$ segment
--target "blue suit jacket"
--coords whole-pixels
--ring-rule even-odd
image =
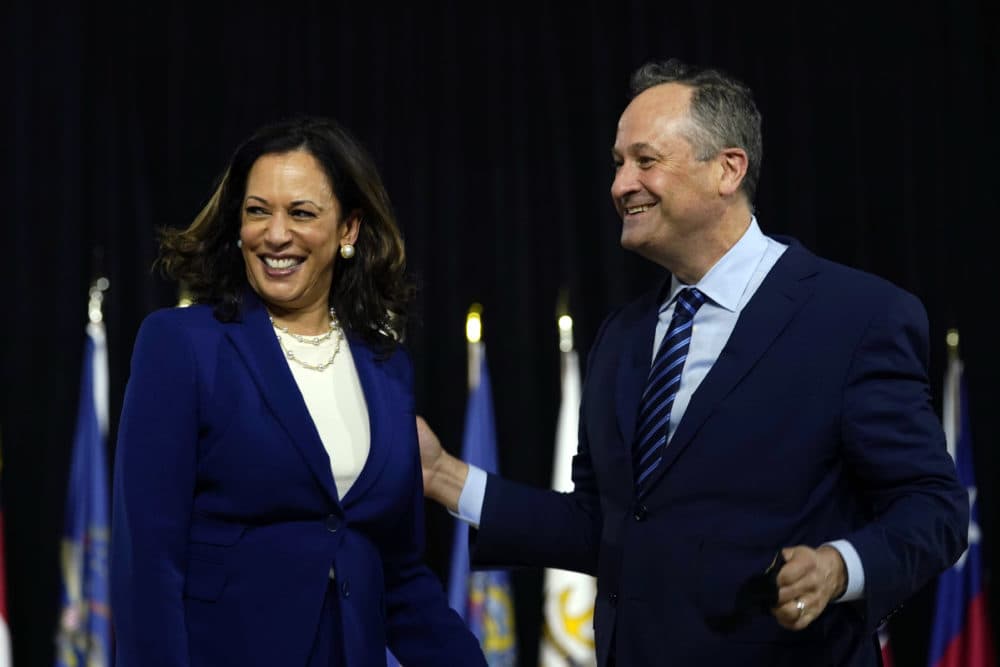
[[[447,605],[439,582],[421,561],[424,533],[422,484],[415,428],[410,361],[401,350],[381,361],[360,339],[349,339],[368,408],[371,437],[370,455],[358,480],[343,499],[337,496],[328,458],[275,337],[263,305],[248,294],[240,321],[220,324],[207,306],[157,311],[145,319],[137,338],[121,421],[115,462],[111,567],[112,599],[119,667],[304,665],[313,643],[333,565],[343,620],[343,651],[350,666],[384,665],[386,643],[405,665],[485,664],[476,640]]]
[[[618,665],[877,665],[873,630],[910,595],[957,559],[966,545],[967,492],[958,484],[939,421],[931,406],[927,376],[927,316],[916,298],[880,279],[818,258],[787,238],[790,245],[747,305],[720,356],[692,398],[665,453],[649,495],[641,505],[634,500],[631,455],[639,401],[650,365],[658,305],[656,290],[609,316],[591,349],[581,407],[579,449],[573,465],[574,493],[557,494],[490,477],[472,556],[475,566],[540,565],[591,572],[599,577],[594,627],[600,665],[615,653]],[[862,561],[866,577],[864,600],[832,605],[803,632],[786,631],[759,605],[748,604],[746,594],[782,546],[815,545],[841,538],[851,541]]]

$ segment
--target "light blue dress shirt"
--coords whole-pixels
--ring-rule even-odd
[[[694,285],[685,285],[674,276],[671,280],[669,296],[661,307],[655,332],[652,359],[668,329],[680,290],[686,287],[696,287],[708,298],[694,316],[691,341],[668,425],[668,444],[695,391],[707,375],[729,338],[742,311],[787,247],[779,242],[763,235],[754,216],[747,230],[737,243]],[[479,525],[488,477],[485,471],[470,465],[469,473],[459,499],[458,512],[452,515],[475,527]],[[864,570],[856,550],[847,540],[837,540],[830,543],[841,555],[847,568],[848,580],[846,591],[837,601],[859,600],[864,594]]]

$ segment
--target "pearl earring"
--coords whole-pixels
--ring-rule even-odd
[[[242,240],[240,239],[239,238],[236,242],[237,249],[238,248],[242,248]]]
[[[354,256],[355,252],[355,248],[353,244],[347,243],[340,247],[340,255],[345,259],[350,259]]]

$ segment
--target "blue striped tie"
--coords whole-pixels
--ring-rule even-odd
[[[670,325],[653,362],[640,403],[633,457],[633,466],[637,497],[642,498],[648,489],[646,483],[651,473],[659,466],[666,443],[671,410],[680,385],[681,373],[687,356],[691,338],[693,317],[707,299],[697,288],[684,288],[678,295]]]

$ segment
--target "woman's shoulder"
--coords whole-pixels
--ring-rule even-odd
[[[212,306],[200,304],[157,309],[146,316],[142,322],[139,330],[140,334],[156,333],[178,335],[185,335],[197,338],[222,334],[222,323],[215,318]]]
[[[183,307],[161,308],[150,313],[143,320],[136,335],[133,350],[133,364],[138,360],[155,359],[156,368],[171,366],[175,370],[203,362],[204,354],[210,354],[218,347],[217,343],[223,335],[223,324],[216,320],[211,306],[201,305]]]

